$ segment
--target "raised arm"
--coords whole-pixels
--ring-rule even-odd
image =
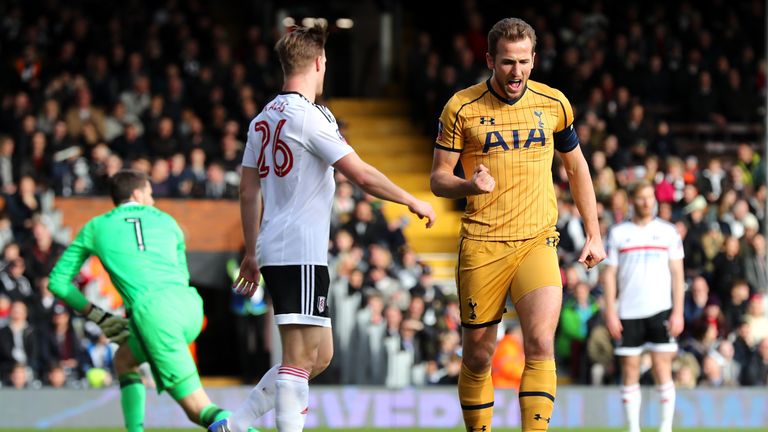
[[[403,189],[398,186],[377,169],[361,159],[355,152],[351,152],[335,162],[333,166],[366,192],[378,198],[397,203],[407,206],[409,210],[420,218],[427,218],[426,228],[430,228],[434,223],[436,215],[429,203],[419,200]]]

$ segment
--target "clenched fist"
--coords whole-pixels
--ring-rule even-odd
[[[493,191],[495,187],[495,179],[491,175],[489,169],[482,164],[479,164],[475,169],[471,181],[472,186],[475,194],[482,194],[489,193]]]

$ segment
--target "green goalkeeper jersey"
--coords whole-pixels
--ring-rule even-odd
[[[106,213],[91,219],[83,228],[61,257],[50,274],[50,291],[77,310],[82,310],[89,302],[72,283],[73,278],[78,274],[84,261],[91,255],[97,256],[105,267],[128,309],[145,301],[160,290],[190,289],[183,233],[175,220],[169,215],[152,206],[141,205],[136,203],[128,203],[119,206]]]

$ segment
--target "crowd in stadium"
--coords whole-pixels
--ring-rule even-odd
[[[47,289],[47,277],[68,236],[55,212],[55,196],[105,195],[107,177],[125,165],[149,172],[156,197],[236,199],[246,125],[281,84],[272,48],[273,34],[254,25],[237,38],[211,19],[199,1],[181,4],[74,9],[52,1],[37,9],[10,2],[0,6],[0,57],[6,60],[0,73],[0,248],[0,378],[6,386],[84,386],[89,370],[110,370],[112,348],[99,332],[56,302]],[[538,31],[536,66],[532,78],[562,90],[575,107],[577,132],[592,169],[603,232],[631,214],[627,190],[642,178],[655,183],[660,217],[675,223],[684,240],[687,290],[685,304],[686,328],[674,367],[678,387],[749,385],[768,385],[768,274],[764,233],[766,196],[765,163],[750,140],[733,146],[734,152],[715,156],[696,146],[683,147],[672,125],[705,123],[719,128],[758,121],[766,83],[762,41],[746,38],[764,26],[764,4],[753,0],[736,6],[713,0],[709,8],[694,8],[694,3],[611,6],[596,2],[575,11],[558,2],[546,10],[525,9],[521,15]],[[398,386],[456,383],[461,362],[459,305],[455,295],[436,284],[429,269],[409,247],[398,220],[385,220],[377,204],[338,175],[329,265],[336,357],[328,376],[338,383]],[[568,194],[565,174],[557,165],[552,174],[560,199],[560,252],[566,296],[556,343],[560,375],[580,384],[614,384],[618,378],[610,337],[601,322],[601,286],[597,271],[587,272],[574,260],[584,241],[580,218]],[[415,120],[431,130],[444,103],[455,91],[485,78],[485,27],[500,17],[485,16],[468,0],[455,32],[437,44],[428,32],[413,32],[407,82]],[[494,380],[499,387],[517,387],[523,363],[520,329],[510,322],[504,332],[494,363]]]

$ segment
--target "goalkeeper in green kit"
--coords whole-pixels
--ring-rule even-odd
[[[177,401],[191,421],[206,428],[212,423],[231,414],[213,404],[202,387],[197,369],[188,347],[201,331],[203,320],[202,300],[194,287],[190,287],[183,233],[175,220],[169,215],[153,207],[152,189],[146,174],[133,170],[122,170],[110,179],[111,196],[116,208],[90,220],[63,254],[50,274],[50,290],[70,306],[100,326],[105,335],[120,346],[113,358],[121,389],[121,401],[126,429],[130,432],[143,431],[145,407],[145,389],[138,372],[138,365],[149,362],[159,392],[165,390]],[[92,254],[99,258],[125,302],[128,319],[113,315],[90,303],[72,283],[85,260]]]

